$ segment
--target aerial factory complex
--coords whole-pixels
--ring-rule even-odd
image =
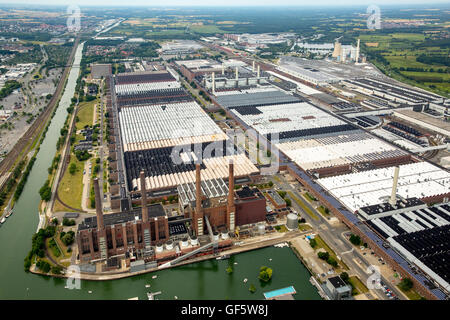
[[[448,201],[450,193],[450,173],[444,168],[417,155],[424,154],[429,144],[423,133],[399,120],[389,120],[398,113],[423,111],[424,106],[445,107],[445,98],[410,88],[395,87],[378,74],[362,78],[360,74],[342,73],[336,83],[352,92],[364,94],[370,105],[366,108],[313,87],[304,78],[295,76],[301,67],[292,73],[286,73],[286,67],[275,68],[267,64],[235,59],[219,61],[202,59],[175,61],[158,70],[117,74],[108,77],[108,112],[111,116],[109,155],[114,172],[111,177],[118,182],[111,185],[111,208],[115,213],[103,213],[100,206],[96,205],[96,217],[87,218],[77,227],[78,262],[87,266],[100,262],[104,271],[122,269],[132,273],[175,265],[189,258],[229,250],[245,230],[263,239],[274,221],[286,219],[287,227],[291,226],[289,214],[300,215],[292,208],[278,209],[273,220],[273,210],[285,201],[271,190],[259,190],[256,186],[270,178],[260,174],[264,165],[250,161],[250,145],[236,145],[223,129],[254,129],[257,133],[257,141],[274,153],[279,150],[278,169],[294,178],[304,189],[369,245],[373,251],[396,270],[410,276],[423,296],[442,298],[449,289],[448,266],[437,262],[449,252],[427,246],[427,252],[418,251],[414,245],[419,239],[441,243],[449,235],[450,213],[448,204],[434,204]],[[208,108],[222,108],[231,120],[217,124],[187,90],[183,77],[203,90],[212,103]],[[178,208],[152,202],[173,195],[178,196]],[[328,61],[327,69],[346,69],[347,65]],[[100,191],[96,182],[96,202],[101,204]],[[333,78],[324,75],[325,82],[334,82]],[[318,65],[317,80],[321,77]]]
[[[54,64],[54,53],[42,44],[32,52],[42,54],[42,62],[8,66],[19,50],[30,50],[8,38],[0,56],[2,95],[0,114],[2,121],[0,176],[0,236],[12,225],[23,205],[20,195],[28,178],[46,181],[38,191],[39,223],[24,265],[26,272],[70,278],[75,267],[80,279],[110,281],[149,273],[153,280],[167,268],[175,273],[178,266],[219,260],[213,269],[227,262],[226,273],[231,279],[239,257],[261,250],[284,248],[304,268],[315,298],[329,300],[450,299],[450,104],[445,83],[448,78],[448,57],[438,64],[421,54],[413,63],[434,65],[429,71],[392,66],[410,59],[407,54],[377,56],[371,48],[391,48],[383,41],[411,38],[410,33],[395,33],[387,40],[384,33],[371,34],[360,31],[341,36],[293,32],[247,32],[247,22],[205,20],[202,15],[171,18],[156,10],[155,17],[145,19],[114,14],[114,19],[104,20],[91,15],[80,35],[61,32],[55,40],[68,63]],[[307,292],[277,276],[284,271],[273,270],[273,257],[264,256],[265,265],[259,265],[259,287],[244,277],[238,285],[246,284],[244,298],[292,300]],[[437,49],[450,34],[439,25],[439,32],[414,33],[418,49],[431,41]],[[38,173],[31,169],[47,139],[51,139],[44,152],[51,167]],[[411,27],[388,19],[382,25],[397,28]],[[146,292],[151,301],[165,292]],[[8,135],[22,131],[19,139],[8,140]],[[433,73],[426,81],[415,73]],[[394,61],[387,70],[385,60],[394,57]],[[233,32],[235,22],[243,32]],[[413,23],[422,27],[422,19]]]

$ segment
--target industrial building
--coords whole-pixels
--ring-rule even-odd
[[[132,201],[139,197],[141,192],[140,173],[143,169],[146,175],[145,182],[151,196],[157,198],[163,195],[176,194],[178,185],[195,182],[195,162],[202,161],[201,170],[204,176],[211,179],[226,179],[228,175],[228,161],[233,160],[235,164],[235,176],[245,182],[258,179],[259,170],[246,156],[242,151],[238,150],[219,127],[180,84],[175,77],[176,73],[168,69],[164,70],[119,74],[111,78],[112,95],[108,111],[111,115],[110,128],[111,141],[110,146],[111,172],[111,205],[113,209],[129,210]]]
[[[179,68],[182,74],[190,81],[199,76],[216,72],[216,73],[221,72],[224,67],[222,64],[216,61],[208,59],[196,59],[194,60],[185,60],[175,61],[175,63]]]
[[[181,213],[192,219],[192,226],[197,236],[203,235],[206,230],[206,224],[204,218],[207,217],[212,227],[226,232],[235,230],[236,226],[240,226],[264,221],[266,217],[266,202],[265,198],[257,188],[244,187],[235,191],[234,184],[234,162],[230,160],[229,167],[228,187],[222,179],[212,178],[202,180],[201,175],[200,164],[196,164],[196,178],[195,183],[186,183],[178,185],[177,189],[179,196],[179,208]]]
[[[270,74],[260,70],[260,66],[253,63],[253,66],[229,63],[224,62],[220,73],[212,72],[206,74],[202,77],[196,79],[201,83],[203,87],[210,91],[214,95],[220,92],[223,92],[253,88],[259,88],[262,86],[268,86],[273,78]]]
[[[97,79],[106,78],[112,74],[112,68],[111,64],[92,64],[91,67],[91,71],[92,77],[93,79]]]
[[[389,144],[366,133],[358,133],[332,136],[320,137],[313,139],[305,139],[277,144],[277,147],[297,164],[305,170],[312,170],[329,167],[347,166],[349,172],[351,164],[366,162],[376,162],[379,160],[390,158],[398,158],[407,156],[407,153]]]
[[[383,168],[318,179],[317,182],[351,211],[356,212],[359,208],[384,202],[390,198],[394,173],[394,167]],[[414,163],[400,165],[400,173],[398,181],[397,195],[404,199],[417,198],[427,202],[437,202],[449,198],[450,194],[450,173],[428,162],[416,162]]]
[[[449,252],[448,241],[450,234],[450,206],[447,204],[441,204],[430,207],[397,213],[369,220],[367,224],[401,254],[429,276],[430,282],[436,282],[436,287],[440,286],[450,291],[450,267],[448,263],[448,258]]]
[[[263,135],[278,133],[280,136],[280,140],[290,140],[325,134],[357,130],[356,128],[333,116],[315,107],[309,103],[297,100],[295,103],[288,103],[272,104],[260,106],[252,106],[232,109],[233,112],[249,126],[253,128]],[[242,99],[247,99],[246,95],[242,95]]]
[[[184,55],[193,53],[203,48],[204,48],[204,46],[197,42],[192,40],[174,40],[172,41],[163,43],[160,52],[165,55]]]
[[[328,278],[324,286],[323,287],[326,291],[331,299],[334,300],[343,300],[351,298],[352,292],[352,287],[348,284],[347,284],[338,276],[334,276],[336,277],[332,277]]]
[[[152,261],[157,262],[162,262],[180,255],[180,253],[193,253],[199,246],[198,237],[209,234],[210,238],[219,241],[218,232],[222,233],[221,239],[229,242],[230,232],[233,237],[235,227],[264,221],[266,217],[266,199],[258,189],[245,187],[235,190],[234,164],[231,160],[228,165],[228,187],[222,178],[211,178],[201,181],[201,165],[197,163],[195,185],[191,183],[178,184],[177,188],[180,199],[179,203],[181,216],[169,219],[161,203],[148,205],[145,172],[140,171],[141,208],[103,215],[98,179],[94,180],[94,187],[96,199],[96,216],[84,219],[77,229],[78,260],[82,263],[106,262],[106,268],[120,268],[119,260],[125,260],[128,266],[131,261],[138,261],[142,264]],[[186,222],[190,222],[192,230],[186,230]],[[136,265],[131,262],[131,270],[136,269]],[[188,237],[192,240],[189,246]],[[184,238],[179,242],[180,235]],[[166,247],[166,252],[163,248],[164,243]],[[227,245],[222,243],[222,247]]]
[[[343,80],[367,77],[381,77],[378,71],[369,65],[361,66],[353,64],[342,64],[334,61],[324,60],[312,60],[289,56],[282,56],[277,69],[303,81],[314,85],[325,86],[329,84],[338,83]]]
[[[151,246],[162,243],[169,240],[169,233],[168,218],[161,204],[156,204],[147,206],[145,195],[142,199],[142,208],[129,211],[108,214],[104,215],[102,211],[102,202],[97,178],[94,182],[96,209],[96,216],[87,218],[78,226],[77,235],[77,240],[79,255],[78,259],[82,262],[100,260],[105,260],[113,256],[122,255],[127,258],[131,256],[138,257],[148,257],[152,255]]]

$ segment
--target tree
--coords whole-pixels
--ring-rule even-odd
[[[227,274],[229,274],[233,273],[233,268],[230,266],[229,265],[226,269]]]
[[[286,191],[280,191],[282,190],[278,191],[277,191],[280,196],[280,197],[284,199],[287,193]]]
[[[314,239],[310,239],[309,243],[312,248],[315,248],[317,245],[317,241]]]
[[[340,275],[341,279],[345,282],[347,283],[349,279],[349,276],[347,272],[342,272]]]
[[[69,172],[72,176],[73,175],[76,173],[77,169],[77,167],[75,163],[73,162],[72,162],[69,167]]]
[[[292,205],[291,199],[287,198],[284,199],[288,208],[289,207]]]
[[[329,257],[326,261],[327,261],[327,263],[336,268],[338,267],[338,263],[337,262],[333,257]]]
[[[63,245],[70,246],[72,243],[73,245],[74,239],[74,235],[71,233],[69,232],[65,234],[61,239],[61,241],[65,244]]]
[[[254,284],[251,284],[249,288],[249,290],[252,294],[253,293],[256,291],[256,286],[255,288]]]
[[[41,195],[41,200],[45,201],[49,201],[51,198],[51,189],[49,185],[49,181],[48,179],[44,185],[43,185],[39,191],[40,197]]]
[[[259,278],[261,280],[265,282],[271,281],[270,280],[273,272],[271,268],[264,266],[263,265],[260,269]]]
[[[63,219],[63,225],[66,226],[72,226],[76,224],[74,219],[69,219],[65,217]]]
[[[408,278],[404,278],[399,284],[399,287],[404,291],[408,291],[412,289],[413,288],[413,284],[412,280]]]
[[[361,243],[361,238],[357,235],[351,234],[349,239],[352,244],[356,245],[360,245]]]
[[[327,261],[329,258],[329,253],[327,252],[318,252],[318,257],[323,260]]]

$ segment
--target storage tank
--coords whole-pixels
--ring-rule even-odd
[[[289,230],[294,230],[298,228],[298,219],[297,215],[291,213],[287,215],[287,219],[286,226]]]
[[[213,232],[213,239],[216,241],[220,240],[219,239],[219,233],[217,232]]]
[[[196,236],[193,236],[190,241],[191,241],[191,245],[196,246],[194,245],[198,245],[198,240]]]
[[[189,244],[187,236],[186,238],[183,238],[181,242],[181,247],[187,247]]]
[[[163,245],[162,244],[158,244],[156,247],[156,252],[159,253],[163,252]]]
[[[173,248],[173,242],[170,240],[166,242],[166,249],[168,250],[172,250]]]
[[[222,240],[226,240],[229,239],[229,234],[226,232],[222,232],[221,236]]]
[[[263,224],[258,224],[257,231],[259,235],[264,235],[265,233],[265,225]]]

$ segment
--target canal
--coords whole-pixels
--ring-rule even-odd
[[[0,228],[0,299],[127,299],[133,297],[146,300],[146,292],[163,292],[156,299],[172,299],[176,296],[180,299],[263,299],[263,292],[277,289],[293,285],[297,292],[295,299],[317,300],[321,298],[309,281],[310,273],[288,247],[280,248],[270,247],[236,255],[227,260],[210,260],[164,270],[154,273],[110,281],[82,281],[80,289],[66,290],[66,280],[50,277],[35,275],[24,271],[24,259],[31,247],[31,237],[36,231],[38,223],[38,207],[40,200],[38,191],[47,178],[49,167],[56,151],[56,143],[67,115],[67,110],[73,97],[79,70],[79,65],[82,55],[83,44],[80,44],[75,55],[74,66],[70,72],[67,85],[56,113],[53,118],[21,197],[16,203],[13,214]],[[264,265],[273,268],[273,277],[269,283],[262,283],[258,279],[259,268]],[[255,294],[249,291],[250,284],[254,284],[256,288]],[[234,268],[232,274],[227,274],[226,269],[229,265]],[[247,277],[247,283],[242,282]],[[151,278],[156,275],[156,279]]]

